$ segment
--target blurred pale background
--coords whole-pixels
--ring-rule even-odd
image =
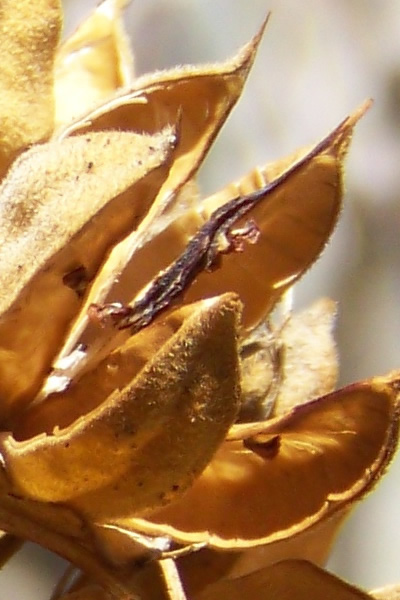
[[[324,256],[300,284],[296,299],[300,307],[320,295],[327,295],[339,301],[337,336],[340,349],[342,383],[385,372],[400,366],[400,205],[400,1],[328,0],[136,0],[126,11],[127,26],[132,36],[138,73],[179,64],[215,61],[229,56],[255,33],[268,10],[273,11],[265,37],[244,95],[221,134],[202,172],[201,183],[204,193],[212,191],[256,165],[289,153],[297,147],[316,141],[368,96],[375,99],[374,107],[360,124],[354,139],[347,167],[347,201],[340,224]],[[396,461],[377,490],[357,508],[339,537],[328,567],[350,581],[369,588],[400,580],[400,460]],[[37,600],[47,598],[57,576],[63,569],[63,563],[30,545],[2,574],[0,598]],[[87,0],[66,0],[66,32],[70,31],[95,2]]]

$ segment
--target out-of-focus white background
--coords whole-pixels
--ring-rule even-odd
[[[272,14],[263,43],[243,97],[219,137],[202,172],[201,183],[204,193],[211,192],[257,165],[292,152],[296,148],[318,140],[367,97],[374,97],[374,107],[360,123],[352,145],[347,168],[347,198],[341,222],[324,256],[300,284],[296,297],[299,307],[321,295],[328,295],[339,302],[337,334],[341,357],[341,382],[345,383],[400,367],[400,1],[326,0],[136,0],[126,11],[127,26],[132,36],[138,73],[179,64],[215,61],[228,57],[257,31],[267,11],[272,10]],[[377,489],[354,512],[339,537],[329,565],[332,570],[352,582],[370,588],[400,580],[400,462],[399,458]],[[65,565],[60,561],[29,545],[5,570],[1,577],[0,598],[37,600],[47,598],[54,582]],[[65,29],[70,31],[95,2],[87,0],[65,0],[66,14]]]

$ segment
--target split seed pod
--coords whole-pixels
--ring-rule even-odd
[[[69,404],[73,413],[78,408],[88,410],[64,429],[54,425],[51,432],[18,443],[9,435],[2,440],[1,451],[14,493],[39,501],[60,502],[75,509],[92,522],[101,521],[127,514],[139,514],[168,501],[175,495],[182,492],[205,467],[236,417],[239,398],[236,338],[239,304],[233,296],[203,302],[172,314],[170,320],[157,327],[152,348],[154,354],[136,376],[132,375],[132,363],[138,362],[137,356],[149,355],[147,332],[133,338],[70,389],[56,397],[65,418],[69,416],[65,408]],[[86,397],[88,388],[95,390],[90,400]],[[156,351],[154,342],[161,342],[161,349]]]
[[[398,374],[385,378],[379,378],[351,386],[297,407],[287,414],[261,423],[235,425],[207,468],[183,496],[151,514],[145,519],[121,520],[113,522],[123,536],[124,529],[140,532],[147,536],[166,536],[181,544],[194,546],[201,544],[214,551],[206,550],[204,560],[198,557],[203,551],[182,558],[181,573],[187,588],[194,593],[222,575],[236,577],[282,558],[306,557],[320,563],[325,560],[336,528],[353,503],[368,491],[386,467],[396,447],[399,413]],[[292,501],[296,489],[296,502]]]
[[[285,322],[273,341],[282,348],[275,394],[268,396],[268,384],[255,396],[261,419],[240,423],[250,390],[245,351],[260,332],[271,330],[270,314],[285,292],[317,259],[336,223],[342,196],[342,166],[354,125],[370,103],[366,103],[317,145],[260,169],[202,201],[194,178],[213,141],[241,93],[264,29],[232,59],[222,64],[180,68],[134,79],[132,59],[120,19],[124,0],[105,0],[71,38],[58,47],[62,8],[56,0],[11,2],[6,0],[0,14],[3,71],[0,76],[2,128],[0,144],[1,281],[0,306],[0,527],[12,535],[3,538],[3,560],[17,548],[14,536],[32,539],[65,557],[86,572],[85,581],[68,596],[86,600],[108,594],[116,598],[133,598],[139,588],[144,600],[152,599],[152,581],[142,575],[159,569],[162,593],[172,594],[167,566],[173,566],[171,551],[190,597],[206,600],[231,591],[231,577],[243,593],[255,593],[267,585],[285,598],[282,572],[303,584],[299,598],[312,586],[347,599],[348,588],[305,562],[274,562],[292,557],[323,562],[337,526],[349,509],[378,479],[394,452],[398,425],[398,373],[332,392],[335,366],[318,363],[319,376],[306,378],[293,394],[289,376],[312,372],[311,344],[300,358],[289,348],[302,324],[316,336],[312,319],[295,318]],[[171,562],[151,562],[141,570],[137,556]],[[252,367],[257,370],[262,360],[256,348]],[[323,309],[316,321],[324,320],[333,310]]]

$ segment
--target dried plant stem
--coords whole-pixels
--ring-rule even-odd
[[[174,560],[170,558],[159,561],[161,571],[165,582],[166,588],[167,593],[170,600],[187,600],[187,598],[182,585],[178,570],[176,564]]]
[[[102,565],[99,558],[93,553],[86,549],[79,540],[72,539],[48,529],[44,525],[34,522],[18,510],[14,512],[0,505],[0,528],[17,537],[28,537],[31,541],[44,547],[64,558],[92,576],[110,595],[114,600],[140,600],[140,598],[125,586],[111,569]],[[9,504],[10,499],[9,495],[7,499]]]

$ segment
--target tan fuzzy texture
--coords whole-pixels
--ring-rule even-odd
[[[162,180],[167,176],[170,157],[176,139],[168,129],[163,135],[149,137],[119,132],[93,134],[66,140],[62,143],[55,141],[29,150],[14,165],[0,188],[1,239],[3,240],[0,252],[3,268],[0,275],[1,286],[0,349],[0,395],[6,398],[0,410],[0,416],[6,410],[12,412],[38,391],[43,375],[48,371],[56,349],[82,302],[82,295],[66,284],[64,278],[79,268],[82,275],[82,284],[89,283],[101,265],[105,252],[130,228],[135,228],[148,210]],[[35,350],[39,333],[43,342],[40,349]],[[119,216],[110,221],[111,213],[115,213]],[[21,317],[21,305],[26,307]],[[44,188],[43,177],[48,182]]]
[[[55,428],[51,433],[18,443],[10,436],[2,441],[2,454],[15,492],[39,501],[62,502],[78,510],[93,522],[127,514],[139,514],[170,501],[173,496],[184,491],[207,463],[215,450],[222,441],[227,428],[234,421],[238,407],[236,329],[240,306],[234,298],[226,297],[208,306],[195,306],[180,328],[149,360],[145,368],[134,378],[129,366],[129,345],[119,351],[120,356],[112,357],[93,374],[82,378],[75,388],[75,401],[82,410],[79,394],[85,395],[92,387],[100,397],[98,407],[87,412],[64,429]],[[196,451],[186,452],[190,441]]]
[[[45,139],[52,133],[54,111],[53,88],[53,75],[52,70],[61,27],[61,4],[59,0],[37,0],[33,11],[31,0],[22,0],[17,3],[12,0],[6,0],[2,3],[0,15],[0,53],[2,57],[2,67],[0,77],[0,110],[1,118],[0,153],[0,172],[3,176],[14,157],[21,151],[32,143]]]

